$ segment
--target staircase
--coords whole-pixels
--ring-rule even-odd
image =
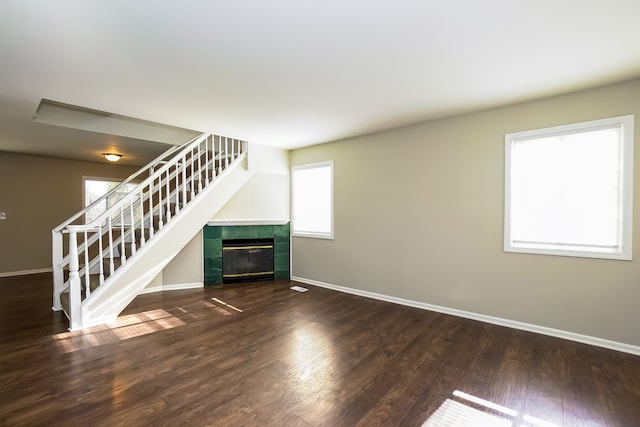
[[[225,205],[251,176],[246,170],[247,142],[208,134],[204,134],[181,146],[172,148],[135,173],[113,190],[57,227],[52,231],[53,267],[53,310],[63,310],[69,319],[71,331],[113,321],[118,315],[164,268],[201,229],[219,209]],[[122,192],[125,184],[141,182],[89,224],[84,222],[85,213],[114,194]]]

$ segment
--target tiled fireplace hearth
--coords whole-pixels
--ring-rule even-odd
[[[268,224],[264,224],[258,221],[226,222],[217,222],[213,221],[203,228],[204,280],[204,285],[221,285],[223,281],[222,257],[223,253],[223,240],[262,239],[273,239],[274,245],[273,252],[274,280],[288,280],[290,276],[290,227],[289,222]]]

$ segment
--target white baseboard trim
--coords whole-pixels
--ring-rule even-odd
[[[42,269],[38,269],[19,271],[0,273],[0,278],[27,275],[43,273],[48,273],[53,271],[52,268],[46,268]]]
[[[153,293],[162,291],[181,290],[203,288],[204,284],[201,282],[192,283],[176,284],[166,285],[143,289],[138,295]]]
[[[327,283],[295,276],[291,276],[291,280],[307,284],[365,297],[450,315],[497,325],[559,338],[605,348],[631,354],[640,356],[640,346],[636,346],[628,344],[580,334],[512,320],[430,304],[352,288]]]
[[[176,284],[168,285],[163,285],[163,290],[183,290],[192,289],[203,288],[204,286],[205,285],[201,282],[197,282],[193,283]]]

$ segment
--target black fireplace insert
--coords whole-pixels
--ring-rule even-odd
[[[261,238],[257,239],[244,239],[222,240],[222,268],[223,284],[267,280],[274,280],[274,238]]]

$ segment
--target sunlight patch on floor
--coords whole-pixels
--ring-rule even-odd
[[[330,332],[318,323],[304,323],[294,324],[287,356],[280,359],[292,368],[292,373],[294,380],[296,393],[307,395],[322,392],[322,389],[337,380],[333,348],[330,336]]]
[[[455,389],[451,398],[446,399],[430,417],[423,423],[421,427],[561,427],[556,424],[525,414],[520,414],[514,410],[495,403]]]
[[[98,326],[77,331],[60,333],[52,336],[53,339],[61,350],[66,353],[74,352],[87,347],[95,347],[149,334],[160,331],[186,325],[185,322],[162,309],[148,311],[119,317],[112,323]]]
[[[223,301],[218,299],[219,298],[211,298],[211,300],[226,307],[241,313],[244,311],[240,309]]]
[[[487,400],[479,398],[479,397],[462,392],[456,389],[452,394],[454,396],[467,401],[498,412],[505,414],[505,415],[514,417],[518,415],[517,411],[510,409]]]
[[[512,427],[512,421],[509,419],[490,414],[450,399],[447,399],[421,427]]]

